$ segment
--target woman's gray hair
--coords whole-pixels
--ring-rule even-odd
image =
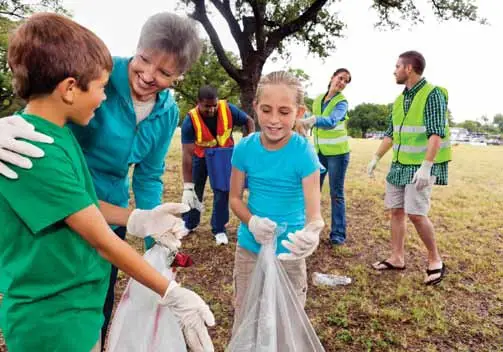
[[[177,67],[180,73],[186,72],[199,58],[201,51],[202,43],[198,35],[197,24],[193,19],[182,17],[172,13],[164,12],[153,15],[149,18],[142,27],[137,49],[154,49],[162,51],[166,53],[173,54],[176,58]]]

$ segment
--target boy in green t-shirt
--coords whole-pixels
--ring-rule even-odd
[[[109,279],[110,262],[161,296],[160,302],[170,307],[180,323],[189,345],[194,346],[193,338],[208,351],[213,349],[205,324],[214,325],[214,318],[209,308],[198,295],[159,274],[129,245],[115,236],[107,223],[128,227],[128,233],[141,237],[151,234],[159,241],[173,235],[184,222],[170,214],[183,210],[175,204],[164,204],[150,211],[125,209],[98,201],[82,152],[72,133],[65,125],[69,121],[82,125],[89,123],[94,111],[105,98],[104,89],[112,67],[112,59],[103,42],[90,31],[67,18],[56,14],[40,13],[32,16],[19,27],[9,40],[8,63],[12,71],[16,93],[28,102],[23,117],[39,131],[52,137],[54,144],[35,143],[47,154],[45,158],[33,160],[33,170],[15,169],[21,176],[18,180],[0,179],[0,281],[4,296],[0,312],[0,322],[9,352],[88,352],[100,346],[99,336],[103,320],[102,310]]]

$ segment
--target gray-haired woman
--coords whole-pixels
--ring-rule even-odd
[[[200,55],[201,45],[195,22],[171,13],[158,13],[149,18],[143,26],[135,55],[129,58],[115,57],[113,70],[108,83],[105,88],[107,99],[96,112],[88,126],[71,126],[74,133],[85,155],[98,197],[100,201],[127,208],[129,201],[129,181],[128,172],[130,165],[134,165],[132,180],[132,186],[137,208],[150,210],[161,204],[163,185],[161,177],[165,170],[164,160],[175,129],[179,120],[179,111],[176,103],[168,88],[187,71]],[[0,133],[0,174],[14,179],[18,176],[1,161],[29,168],[32,163],[25,158],[12,152],[35,157],[44,154],[34,146],[28,146],[14,139],[18,137],[39,140],[41,135],[34,135],[31,124],[16,122],[16,116],[6,119],[0,119],[0,131],[4,125],[6,133]],[[105,320],[102,331],[102,341],[104,341],[114,302],[114,287],[117,276],[117,269],[113,267],[104,309]],[[118,227],[113,231],[124,240],[126,232],[126,227]],[[147,249],[153,245],[153,241],[149,236],[146,240]],[[176,237],[182,237],[184,233],[178,233]]]

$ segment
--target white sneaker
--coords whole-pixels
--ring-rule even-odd
[[[223,232],[222,232],[215,235],[216,244],[219,245],[226,245],[228,244],[228,240],[227,235]]]

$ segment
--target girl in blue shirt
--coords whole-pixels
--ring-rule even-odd
[[[319,162],[313,147],[302,137],[292,131],[294,124],[305,112],[303,89],[298,79],[285,71],[269,73],[261,79],[258,86],[254,105],[261,131],[244,138],[236,145],[233,153],[230,198],[231,209],[241,221],[238,231],[238,243],[235,256],[234,277],[234,330],[238,327],[241,321],[240,310],[261,245],[272,241],[277,224],[287,223],[287,230],[277,237],[277,253],[295,289],[300,303],[304,306],[306,298],[307,278],[305,258],[313,253],[319,242],[319,235],[324,225],[320,209],[320,183]],[[247,203],[242,199],[246,177],[248,181],[249,196]]]

